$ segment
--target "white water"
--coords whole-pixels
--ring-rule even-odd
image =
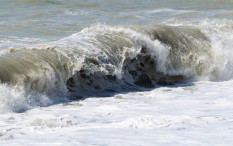
[[[218,68],[218,72],[213,76],[201,76],[193,82],[164,87],[157,87],[152,90],[140,92],[126,92],[107,97],[91,97],[84,100],[70,102],[65,98],[65,94],[51,96],[34,92],[28,92],[19,86],[11,86],[4,84],[0,84],[0,145],[120,145],[212,145],[232,145],[233,119],[233,93],[232,89],[233,61],[233,39],[232,2],[215,0],[201,1],[188,1],[170,2],[166,1],[146,2],[138,1],[138,3],[130,1],[127,3],[119,1],[112,4],[105,1],[100,2],[84,1],[81,6],[73,0],[69,0],[70,4],[59,0],[56,5],[53,0],[45,0],[37,3],[30,0],[15,0],[14,2],[0,1],[0,16],[1,20],[0,25],[1,34],[0,49],[13,48],[19,48],[43,44],[52,46],[56,44],[82,46],[83,39],[88,40],[91,35],[85,33],[90,29],[97,27],[103,24],[114,25],[126,24],[144,26],[164,25],[181,26],[194,26],[198,28],[207,36],[210,41],[212,54],[215,59],[212,68]],[[149,42],[161,49],[157,50],[160,63],[160,70],[165,72],[164,61],[168,58],[163,46],[159,41]],[[131,31],[119,30],[136,38],[148,40]],[[97,51],[94,46],[88,46],[90,50]],[[15,10],[13,14],[10,10]]]
[[[168,50],[171,49],[157,40],[150,40],[149,36],[128,28],[118,27],[112,27],[104,25],[99,25],[85,29],[80,32],[56,41],[51,42],[46,45],[38,46],[34,46],[26,48],[28,51],[34,49],[45,50],[51,46],[60,46],[55,50],[68,58],[73,62],[70,63],[73,69],[69,71],[70,73],[80,70],[83,58],[87,52],[91,52],[96,55],[100,53],[103,45],[107,49],[112,46],[105,46],[100,43],[102,42],[97,41],[97,37],[102,37],[114,33],[125,34],[125,38],[126,42],[135,43],[131,41],[143,42],[150,47],[152,56],[157,59],[157,71],[170,75],[177,75],[194,76],[198,80],[205,80],[218,81],[231,80],[233,73],[233,65],[232,52],[233,40],[232,33],[233,33],[231,21],[224,21],[222,22],[205,20],[198,23],[188,24],[174,23],[173,26],[193,26],[198,28],[208,37],[211,46],[210,50],[211,54],[211,59],[205,54],[192,54],[197,57],[193,66],[184,66],[178,69],[168,68],[167,65],[171,62],[168,56]],[[20,112],[39,106],[48,106],[52,104],[59,103],[67,100],[65,96],[67,93],[64,83],[66,78],[59,80],[56,79],[56,75],[54,75],[55,70],[49,66],[47,66],[45,72],[40,72],[30,73],[31,81],[36,75],[35,79],[42,79],[36,90],[47,92],[55,91],[55,95],[49,95],[28,91],[26,87],[18,85],[13,86],[1,84],[1,96],[0,109],[1,113],[12,112]],[[124,51],[120,54],[123,58],[123,53],[127,52],[127,53],[134,57],[140,50],[137,46],[133,46],[133,48],[124,47]],[[196,68],[199,62],[203,62],[204,66],[202,75],[198,74],[198,70]],[[121,78],[121,65],[119,68],[115,70],[115,74]],[[12,50],[10,49],[0,51],[4,54]],[[60,76],[68,76],[60,73]],[[199,42],[192,42],[198,45]],[[106,70],[103,67],[99,70]],[[44,89],[43,84],[48,88]],[[15,50],[20,52],[20,48]],[[71,54],[76,54],[74,55],[70,57]],[[58,81],[59,86],[56,85]],[[95,42],[92,44],[89,42]],[[44,80],[45,76],[47,80]],[[19,83],[21,84],[21,79]],[[42,64],[43,62],[38,64]]]
[[[42,108],[35,108],[23,113],[10,113],[1,115],[1,126],[0,130],[1,138],[1,144],[6,145],[98,145],[189,145],[231,145],[232,141],[233,119],[233,102],[232,81],[218,82],[201,81],[191,84],[174,87],[163,87],[155,89],[151,91],[139,92],[135,92],[124,94],[119,94],[113,97],[99,98],[89,98],[83,101],[64,103]]]

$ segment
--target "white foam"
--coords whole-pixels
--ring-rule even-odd
[[[100,98],[89,98],[83,101],[65,103],[43,108],[35,108],[22,114],[12,113],[4,114],[0,115],[0,123],[4,126],[0,128],[1,137],[0,138],[1,144],[19,144],[29,145],[34,143],[41,144],[48,143],[46,144],[69,145],[110,145],[139,145],[210,145],[227,145],[233,142],[231,137],[232,131],[232,119],[233,117],[231,113],[233,105],[232,90],[231,86],[233,81],[217,82],[202,81],[197,82],[192,85],[183,85],[175,87],[163,87],[155,89],[151,91],[139,92],[133,92],[125,94],[119,94],[114,97]]]

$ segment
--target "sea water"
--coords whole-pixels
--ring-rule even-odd
[[[233,45],[233,1],[229,0],[175,0],[141,1],[137,0],[121,1],[90,0],[86,1],[65,0],[0,0],[0,114],[0,145],[131,145],[231,145],[232,141],[231,134],[233,130],[233,115],[232,111],[233,103],[232,87],[233,67],[232,51]]]

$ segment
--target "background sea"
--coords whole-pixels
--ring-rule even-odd
[[[39,1],[31,0],[1,0],[0,4],[1,12],[0,10],[1,28],[1,49],[17,46],[23,46],[33,44],[48,42],[66,37],[85,28],[94,26],[99,24],[116,25],[132,25],[147,26],[175,24],[191,24],[199,23],[203,21],[211,21],[208,23],[215,21],[217,23],[228,20],[232,20],[233,15],[232,10],[233,5],[231,0],[204,0],[206,1],[198,0],[159,0],[153,1],[147,0],[143,1],[133,0],[125,1],[113,0],[109,1],[99,0],[75,1],[77,0],[37,0]]]
[[[122,145],[231,145],[233,128],[233,58],[233,0],[227,0],[114,0],[0,0],[0,132],[0,145]],[[157,65],[147,67],[148,63],[147,57]],[[131,70],[140,66],[136,75]]]

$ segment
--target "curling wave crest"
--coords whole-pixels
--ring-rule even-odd
[[[35,106],[45,106],[63,99],[67,97],[71,99],[78,99],[93,96],[107,96],[114,93],[129,91],[142,90],[146,88],[151,88],[162,85],[169,85],[203,79],[206,80],[222,80],[231,79],[232,75],[231,70],[231,62],[230,55],[226,48],[225,52],[223,44],[227,41],[220,37],[224,30],[219,30],[212,35],[213,29],[201,29],[196,26],[159,26],[151,27],[127,26],[115,26],[99,25],[89,28],[85,28],[80,32],[54,42],[44,45],[40,45],[21,48],[12,48],[0,51],[0,79],[2,88],[1,105],[0,110],[5,109],[7,104],[12,105],[9,109],[13,111],[20,111]],[[14,89],[17,96],[13,95],[7,95],[7,90]],[[15,104],[24,104],[24,106],[17,106]],[[229,41],[233,40],[232,36],[228,40]],[[13,102],[12,100],[21,102]]]

